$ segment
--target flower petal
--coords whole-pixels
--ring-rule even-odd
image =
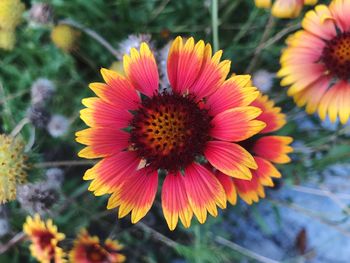
[[[229,72],[231,63],[228,59],[221,62],[220,61],[222,54],[222,50],[218,51],[212,56],[212,50],[210,44],[208,44],[205,46],[202,66],[199,74],[192,86],[188,89],[191,93],[196,95],[197,101],[212,94],[222,85],[227,76]]]
[[[108,202],[107,208],[110,209],[119,206],[119,210],[118,217],[120,218],[124,217],[131,212],[131,222],[136,223],[145,216],[150,209],[154,201],[156,195],[158,183],[158,172],[145,167],[144,169],[139,170],[135,173],[130,175],[123,180],[125,180],[119,190],[113,193]]]
[[[284,136],[264,136],[257,140],[254,144],[252,150],[256,155],[274,163],[287,163],[291,161],[287,154],[293,151],[293,148],[288,145],[294,140],[290,137]]]
[[[254,170],[253,172],[253,176],[251,180],[250,181],[246,180],[243,180],[234,178],[232,179],[236,187],[237,192],[241,199],[242,198],[247,204],[251,205],[253,202],[257,202],[259,201],[259,197],[264,198],[265,194],[264,187],[260,184],[258,176],[256,176]]]
[[[217,211],[216,204],[221,208],[226,208],[226,197],[225,192],[222,186],[215,176],[205,168],[199,164],[193,163],[185,169],[185,173],[183,179],[185,187],[189,202],[192,208],[195,215],[200,223],[205,223],[207,215],[207,211],[213,216],[217,216]]]
[[[204,47],[204,42],[200,41],[195,44],[193,38],[188,39],[184,45],[182,37],[177,37],[173,42],[170,48],[168,57],[167,66],[167,70],[170,84],[173,90],[178,93],[183,94],[187,92],[189,88],[194,82],[198,76],[202,63],[203,59]]]
[[[308,31],[311,32],[316,35],[323,39],[328,40],[336,36],[336,29],[334,23],[334,19],[329,9],[326,5],[318,5],[315,9],[307,12],[302,22],[302,27]]]
[[[243,179],[250,180],[252,176],[249,168],[253,169],[257,168],[256,162],[249,152],[242,147],[234,143],[219,141],[211,141],[207,143],[207,147],[204,153],[210,164],[220,171],[227,175],[234,177]]]
[[[127,127],[132,117],[131,113],[123,109],[118,108],[98,98],[86,98],[81,101],[87,108],[80,111],[80,117],[88,126],[93,127],[113,127],[121,129]]]
[[[258,170],[257,168],[253,173],[253,175],[258,177],[260,182],[263,186],[267,186],[271,187],[275,185],[274,184],[272,180],[272,178],[280,178],[281,174],[272,163],[268,161],[263,158],[255,156],[255,160],[258,166]]]
[[[227,198],[227,200],[231,203],[229,204],[235,205],[237,201],[237,194],[235,186],[233,182],[232,177],[226,175],[217,170],[215,173],[216,178],[217,178],[223,187],[225,191]]]
[[[107,157],[100,161],[93,167],[87,170],[83,178],[85,180],[93,180],[89,186],[89,190],[94,192],[96,196],[114,192],[118,190],[125,177],[129,176],[131,174],[135,173],[140,162],[140,160],[136,153],[131,151],[124,151],[110,157]]]
[[[281,112],[281,108],[274,105],[274,101],[270,100],[269,100],[268,96],[264,96],[260,95],[255,101],[253,101],[251,105],[259,108],[263,111],[262,112],[257,118],[257,120],[259,120],[265,123],[266,123],[266,127],[259,133],[267,133],[279,130],[279,129],[285,125],[286,121],[286,116],[282,113]]]
[[[128,147],[129,134],[117,128],[105,127],[100,127],[96,128],[90,128],[77,132],[76,135],[77,136],[76,141],[80,143],[89,146],[84,149],[77,154],[81,157],[88,158],[96,158],[109,156],[117,153],[124,149]]]
[[[178,217],[187,229],[190,225],[193,214],[192,208],[190,206],[186,192],[184,180],[182,175],[178,172],[174,174],[172,173],[167,174],[164,180],[162,188],[162,205],[164,216],[170,229],[170,230],[174,230],[178,222]]]
[[[259,93],[255,87],[250,87],[250,85],[246,85],[250,82],[250,76],[245,75],[239,76],[234,76],[225,81],[221,87],[213,94],[209,97],[206,104],[210,114],[214,116],[226,110],[236,107],[248,106],[250,103],[256,99]]]
[[[139,52],[134,48],[131,48],[130,55],[124,55],[123,61],[125,74],[135,88],[145,95],[150,97],[151,96],[158,92],[159,81],[159,77],[158,70],[154,56],[146,43],[142,43]]]
[[[218,139],[228,141],[241,141],[251,137],[256,134],[260,132],[266,125],[265,123],[254,119],[260,115],[262,111],[256,107],[246,106],[248,107],[240,107],[227,110],[215,116],[211,123],[213,127],[210,132],[211,136]]]
[[[129,81],[123,76],[113,71],[106,69],[102,68],[101,73],[103,77],[107,84],[101,83],[91,83],[89,86],[90,89],[94,91],[95,94],[103,100],[119,108],[126,110],[134,110],[138,108],[140,104],[140,98],[135,89],[131,85]]]

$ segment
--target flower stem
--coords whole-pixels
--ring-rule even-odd
[[[117,50],[106,40],[100,35],[96,32],[86,27],[85,27],[78,23],[72,20],[66,20],[68,19],[58,22],[61,24],[65,24],[76,28],[82,31],[89,36],[99,43],[104,47],[113,55],[116,57],[118,54]]]
[[[61,161],[43,162],[35,164],[35,167],[38,168],[54,167],[63,166],[85,166],[92,165],[96,164],[96,161],[90,160],[70,160],[66,161]]]
[[[213,47],[215,53],[218,49],[219,51],[219,42],[218,25],[218,0],[212,0],[211,10],[212,20],[212,24],[213,42]]]

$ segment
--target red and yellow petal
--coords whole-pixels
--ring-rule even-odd
[[[232,179],[236,188],[237,192],[241,199],[243,199],[246,203],[250,205],[255,202],[258,202],[260,198],[265,198],[265,193],[264,188],[262,184],[260,184],[258,176],[255,175],[255,171],[253,171],[253,176],[251,180],[250,181],[237,179],[235,178]]]
[[[191,87],[197,78],[202,66],[205,46],[203,41],[200,41],[195,44],[194,39],[190,37],[185,43],[181,37],[177,37],[173,42],[170,48],[167,63],[167,71],[170,84],[173,90],[178,93],[183,94],[188,92],[189,87]]]
[[[158,183],[158,172],[152,170],[148,168],[144,168],[129,176],[124,178],[124,181],[119,189],[113,193],[109,199],[107,207],[109,209],[119,207],[119,211],[118,216],[120,218],[124,217],[131,212],[131,222],[136,223],[145,216],[151,207],[153,203],[154,199],[156,195]]]
[[[96,158],[110,156],[114,154],[118,153],[122,150],[127,148],[129,144],[129,139],[130,135],[128,133],[117,128],[105,127],[97,127],[95,128],[89,128],[76,132],[76,141],[80,143],[88,146],[79,152],[78,155],[85,158]]]
[[[203,155],[207,158],[211,165],[226,175],[247,180],[250,180],[252,176],[250,169],[256,169],[257,165],[252,155],[242,147],[234,143],[219,141],[209,141]]]
[[[347,0],[335,0],[333,1],[332,1],[329,8],[332,15],[336,21],[337,26],[343,31],[341,32],[348,32],[350,29],[350,19],[348,18],[350,13],[350,2]]]
[[[176,228],[179,217],[184,227],[188,228],[190,226],[193,213],[192,209],[189,202],[186,191],[184,179],[180,172],[174,173],[168,173],[165,178],[162,188],[162,205],[163,213],[170,230],[174,230]]]
[[[226,141],[233,141],[237,142],[249,138],[258,133],[267,125],[263,122],[255,119],[263,112],[259,108],[255,107],[247,106],[245,107],[239,107],[230,109],[223,112],[215,116],[211,123],[213,127],[210,132],[210,136],[214,137],[214,138]]]
[[[118,252],[123,248],[116,240],[107,239],[104,244],[100,242],[100,239],[96,236],[92,236],[88,233],[86,229],[81,229],[81,230],[77,237],[74,241],[74,245],[69,254],[69,258],[70,262],[75,263],[85,263],[100,262],[121,263],[125,261],[126,257]]]
[[[326,76],[325,76],[310,85],[302,91],[298,93],[294,96],[294,100],[297,105],[297,106],[302,107],[306,104],[306,109],[305,109],[307,113],[312,114],[316,112],[320,105],[320,102],[329,87],[331,82],[331,78]]]
[[[269,100],[268,96],[264,96],[260,94],[257,99],[253,101],[251,105],[257,107],[262,110],[262,112],[256,119],[261,121],[265,123],[267,125],[259,132],[262,133],[267,133],[279,130],[279,129],[285,125],[286,121],[286,116],[282,113],[281,112],[281,108],[275,106],[273,101]]]
[[[41,220],[40,216],[36,213],[33,217],[28,216],[23,226],[23,232],[27,235],[31,242],[30,249],[32,256],[34,257],[39,261],[45,263],[55,262],[56,263],[63,263],[67,261],[64,259],[65,255],[62,249],[58,247],[58,242],[64,240],[65,236],[63,233],[59,233],[57,227],[53,223],[51,219],[48,219],[46,222]]]
[[[336,84],[327,90],[320,101],[319,104],[318,112],[321,119],[324,120],[328,113],[329,119],[330,117],[331,122],[335,122],[338,116],[342,124],[345,124],[348,120],[350,116],[350,84],[346,81],[341,81]]]
[[[154,56],[149,47],[146,43],[142,43],[140,47],[140,51],[138,51],[134,48],[131,48],[130,55],[125,55],[123,59],[124,69],[127,77],[134,87],[139,91],[145,95],[150,97],[151,96],[158,92],[159,81],[159,77],[157,65]]]
[[[109,104],[98,98],[94,97],[95,98],[86,98],[81,101],[87,108],[80,111],[80,117],[88,126],[93,127],[115,127],[120,129],[129,126],[129,123],[133,115],[125,109],[117,108],[113,105]]]
[[[85,180],[93,180],[89,186],[89,190],[93,191],[96,196],[114,192],[118,190],[125,178],[131,174],[135,173],[141,161],[135,152],[131,151],[124,151],[112,156],[107,157],[100,161],[93,167],[87,170],[83,178]]]
[[[213,216],[217,216],[217,206],[223,209],[226,208],[226,197],[225,192],[222,186],[216,177],[208,170],[199,164],[193,163],[186,168],[183,178],[184,183],[189,203],[199,222],[203,224],[206,220],[207,216],[207,211]]]
[[[250,81],[250,75],[238,75],[230,78],[224,82],[222,86],[213,93],[208,99],[206,104],[210,114],[214,116],[222,112],[232,108],[239,107],[247,106],[256,99],[259,93],[256,88],[249,85]]]
[[[302,27],[306,30],[312,33],[325,40],[328,40],[336,36],[336,28],[334,24],[334,19],[329,9],[326,5],[318,5],[315,9],[307,12],[302,22]]]
[[[214,93],[216,89],[220,87],[224,82],[230,69],[231,62],[228,60],[220,61],[222,55],[222,51],[217,51],[212,57],[212,52],[211,45],[207,44],[205,47],[202,65],[200,72],[198,76],[193,84],[189,89],[190,92],[195,95],[198,100],[208,96]]]
[[[256,176],[259,178],[259,182],[264,186],[268,186],[270,187],[274,186],[274,184],[272,180],[272,178],[280,178],[281,174],[273,164],[265,159],[260,157],[254,156],[255,160],[259,168],[254,171],[254,176]]]
[[[231,203],[229,204],[235,205],[237,201],[237,192],[235,186],[233,182],[232,177],[226,175],[217,170],[215,173],[214,173],[217,178],[223,187],[225,191],[227,198],[227,200]]]
[[[276,163],[286,163],[290,162],[290,158],[287,154],[292,152],[293,148],[289,144],[294,140],[290,137],[286,136],[265,136],[258,139],[254,144],[252,150],[254,154],[267,160]]]
[[[125,110],[134,110],[138,108],[141,101],[139,96],[136,91],[131,84],[125,77],[114,71],[102,68],[101,73],[106,83],[91,83],[89,86],[90,89],[94,91],[94,93],[104,101],[107,102],[116,107]]]

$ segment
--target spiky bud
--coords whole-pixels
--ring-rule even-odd
[[[12,200],[16,199],[17,191],[16,189],[19,184],[23,184],[26,180],[27,176],[27,171],[28,167],[27,163],[27,157],[24,152],[24,143],[19,139],[9,136],[2,134],[0,137],[0,204]]]

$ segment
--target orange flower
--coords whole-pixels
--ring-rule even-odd
[[[288,95],[292,96],[299,107],[306,106],[306,112],[312,114],[317,111],[323,121],[328,114],[331,121],[335,122],[338,116],[343,125],[348,121],[350,114],[350,18],[350,1],[346,0],[335,0],[329,6],[323,5],[319,5],[313,10],[308,12],[302,22],[303,30],[298,31],[287,40],[288,47],[285,49],[281,57],[281,69],[278,73],[279,77],[283,78],[281,82],[281,86],[290,86],[288,90]]]
[[[273,16],[280,18],[294,18],[298,17],[304,5],[315,5],[317,2],[317,0],[275,0],[273,4],[271,0],[255,0],[255,5],[259,8],[272,8],[271,12]]]
[[[82,229],[77,238],[74,242],[74,246],[69,255],[70,263],[120,263],[125,261],[125,256],[119,253],[119,252],[123,247],[116,241],[109,239],[105,240],[104,244],[101,244],[99,238],[96,236],[90,236],[86,229]]]
[[[197,161],[203,156],[217,169],[231,177],[251,179],[253,170],[258,167],[254,159],[238,142],[243,141],[256,134],[265,127],[265,123],[256,119],[261,113],[260,109],[249,105],[258,95],[256,88],[244,86],[251,80],[246,76],[234,76],[226,80],[230,67],[230,61],[220,61],[222,50],[212,55],[211,46],[201,41],[195,43],[193,37],[184,42],[180,36],[173,42],[169,52],[167,64],[168,75],[171,91],[160,92],[158,70],[154,57],[147,44],[142,43],[139,51],[131,48],[131,55],[124,55],[124,70],[126,77],[110,70],[102,69],[102,75],[106,83],[93,83],[89,85],[99,98],[84,99],[83,104],[88,108],[81,110],[81,117],[91,128],[77,132],[77,141],[88,146],[78,154],[86,158],[104,158],[99,163],[85,173],[84,179],[93,180],[89,188],[96,195],[111,194],[107,208],[119,207],[119,217],[123,217],[131,212],[131,221],[135,223],[145,216],[153,204],[157,191],[159,171],[165,176],[162,188],[162,205],[165,218],[171,231],[175,228],[179,218],[185,227],[189,227],[194,213],[200,223],[206,222],[207,212],[214,216],[218,214],[217,207],[226,208],[226,196],[223,188],[215,176]]]
[[[269,100],[267,96],[260,95],[252,104],[262,110],[262,114],[258,118],[258,120],[264,121],[267,125],[259,134],[247,140],[239,143],[244,147],[252,154],[257,164],[258,168],[252,171],[253,176],[251,180],[243,180],[235,178],[231,178],[218,171],[214,172],[224,188],[229,202],[234,205],[237,199],[237,193],[246,203],[251,204],[259,201],[259,198],[264,198],[265,194],[264,187],[272,187],[274,184],[272,178],[280,178],[281,175],[274,165],[274,163],[281,164],[290,162],[290,158],[286,155],[294,150],[289,145],[292,141],[292,137],[271,135],[269,133],[279,130],[286,122],[285,119],[285,115],[280,112],[282,110],[278,107],[275,107],[273,101]]]
[[[49,219],[45,222],[41,220],[40,216],[37,214],[33,217],[28,216],[23,228],[24,233],[28,236],[31,242],[30,249],[32,256],[42,263],[52,263],[50,262],[59,263],[63,263],[67,261],[64,258],[65,255],[61,248],[57,246],[58,242],[62,241],[65,237],[64,233],[59,233],[56,226],[53,223],[51,219]]]

